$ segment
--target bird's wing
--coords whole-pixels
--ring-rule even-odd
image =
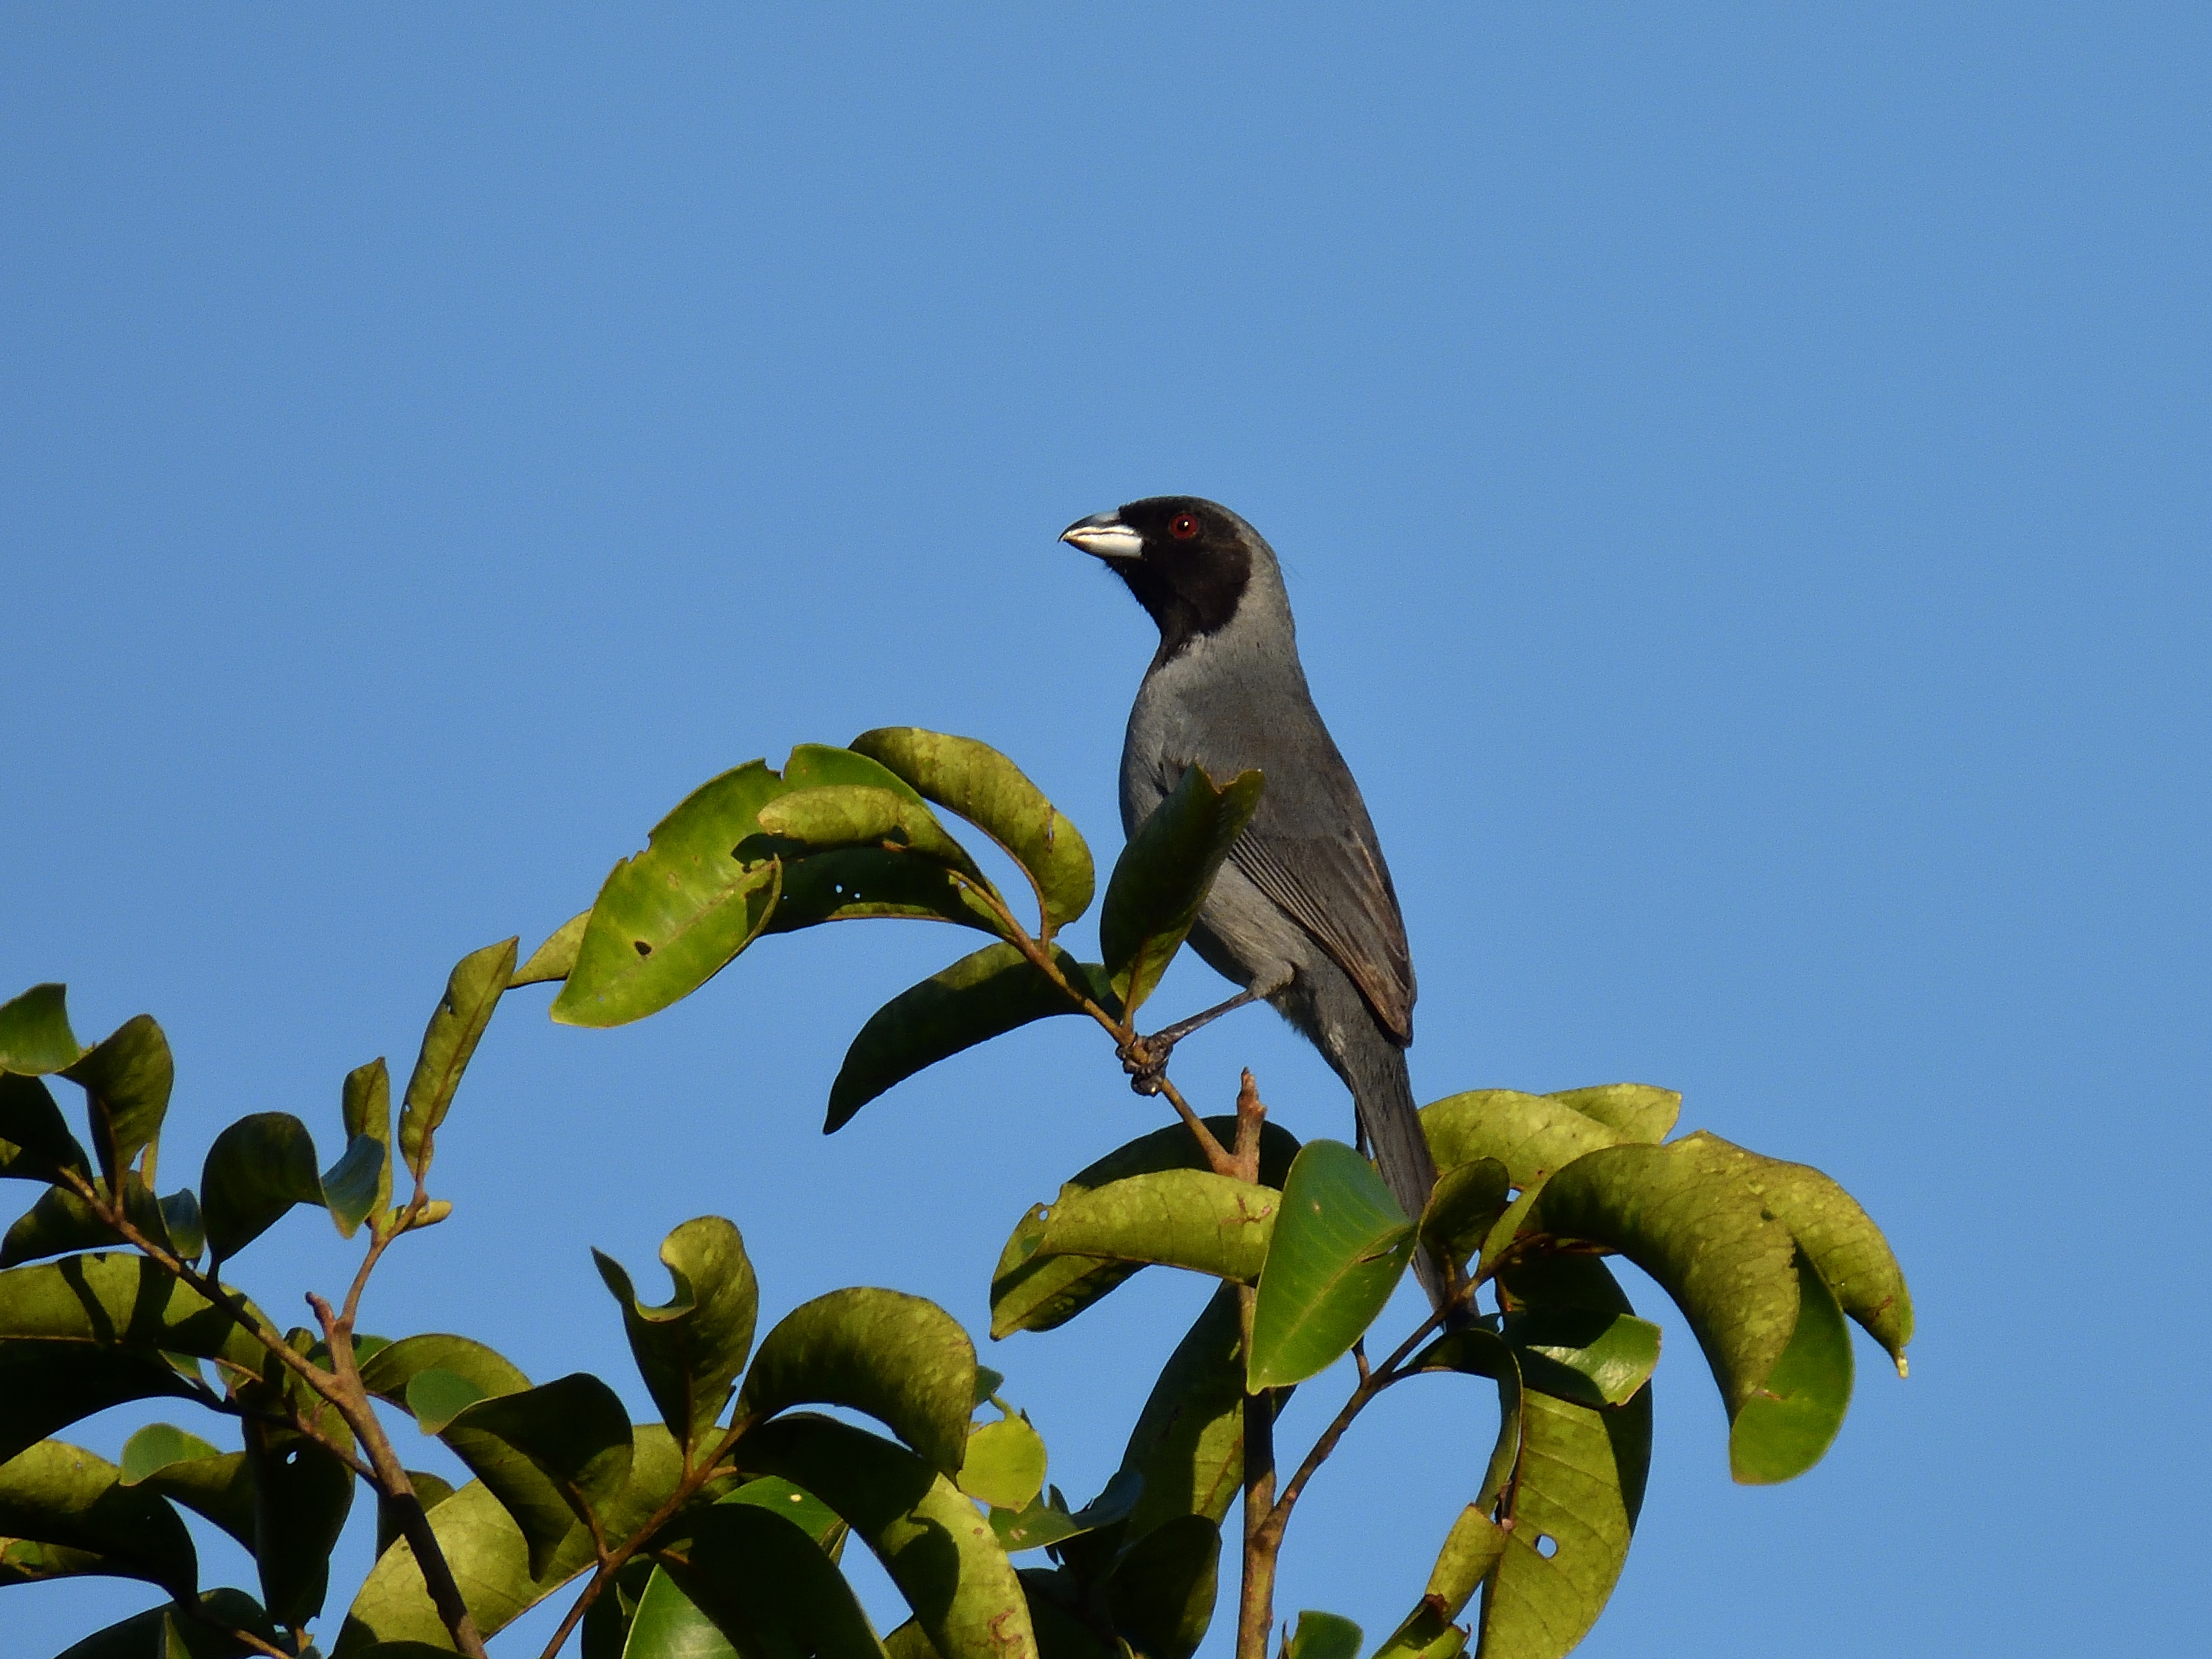
[[[1295,833],[1295,826],[1271,824],[1265,794],[1260,810],[1231,851],[1230,860],[1271,900],[1317,941],[1356,983],[1383,1025],[1401,1044],[1409,1042],[1415,983],[1403,921],[1390,881],[1362,810],[1352,834],[1322,835]]]

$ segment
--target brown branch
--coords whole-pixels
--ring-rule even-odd
[[[1237,1659],[1266,1659],[1273,1624],[1273,1595],[1282,1533],[1274,1498],[1275,1472],[1273,1435],[1275,1399],[1273,1391],[1264,1390],[1244,1401],[1243,1487],[1243,1545],[1237,1643]],[[1238,1286],[1242,1352],[1249,1362],[1256,1297],[1254,1287]]]

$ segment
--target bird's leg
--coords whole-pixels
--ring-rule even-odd
[[[1120,1055],[1134,1091],[1144,1096],[1158,1093],[1158,1080],[1165,1069],[1173,1049],[1180,1041],[1222,1016],[1271,994],[1268,988],[1255,987],[1248,989],[1213,1007],[1163,1029],[1149,1036],[1136,1036],[1121,1048]]]

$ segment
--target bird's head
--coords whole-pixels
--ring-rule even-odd
[[[1127,586],[1161,629],[1164,655],[1172,655],[1185,644],[1222,630],[1235,617],[1257,569],[1273,573],[1273,557],[1267,544],[1244,520],[1217,503],[1191,495],[1152,497],[1079,520],[1063,532],[1060,539],[1101,559]]]

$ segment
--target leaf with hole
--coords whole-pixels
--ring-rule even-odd
[[[981,829],[1014,860],[1036,886],[1044,914],[1055,929],[1071,923],[1087,909],[1095,890],[1095,869],[1090,851],[1073,823],[1060,814],[1030,780],[1004,754],[975,740],[912,727],[884,727],[863,732],[848,747],[884,764],[929,800],[954,812]]]
[[[1044,1018],[1081,1013],[1082,1008],[1009,943],[984,946],[902,993],[872,1016],[852,1042],[831,1091],[823,1132],[836,1132],[866,1104],[905,1079],[963,1050]],[[1055,948],[1054,960],[1073,987],[1113,1011],[1115,1007],[1102,970]]]
[[[514,966],[517,939],[511,938],[470,953],[453,968],[445,993],[430,1019],[404,1095],[398,1127],[400,1148],[409,1168],[419,1181],[429,1165],[435,1132],[449,1110],[463,1074],[507,985]]]
[[[1413,1255],[1416,1233],[1372,1165],[1352,1147],[1333,1140],[1307,1142],[1290,1171],[1255,1305],[1247,1387],[1251,1391],[1301,1382],[1321,1372],[1350,1350],[1386,1304]]]
[[[738,1413],[767,1418],[800,1403],[837,1405],[864,1412],[889,1426],[935,1468],[955,1476],[963,1464],[974,1407],[976,1370],[972,1341],[956,1320],[932,1302],[892,1290],[859,1287],[834,1291],[787,1314],[763,1340],[743,1385]]]
[[[254,1546],[263,1602],[275,1620],[289,1626],[302,1625],[320,1613],[327,1594],[330,1559],[351,1507],[355,1488],[354,1471],[339,1456],[294,1430],[246,1419],[242,1425],[254,1497]],[[322,1434],[347,1453],[353,1449],[354,1437],[335,1411],[325,1411],[315,1425]]]
[[[1100,921],[1101,951],[1113,986],[1130,1016],[1149,998],[1188,936],[1223,861],[1257,807],[1264,784],[1259,771],[1246,771],[1218,788],[1201,767],[1193,765],[1127,842],[1109,879]]]
[[[809,1414],[776,1419],[750,1431],[737,1448],[737,1462],[747,1471],[779,1475],[812,1492],[840,1514],[883,1564],[941,1659],[1034,1659],[1036,1651],[1026,1599],[1004,1551],[972,1504],[949,1480],[902,1447],[844,1423]]]
[[[998,1263],[992,1285],[993,1336],[1000,1339],[1018,1330],[1046,1331],[1062,1325],[1142,1269],[1142,1263],[1079,1255],[1039,1255],[1036,1249],[1046,1231],[1046,1206],[1037,1205],[1018,1224]],[[1181,1124],[1166,1127],[1126,1144],[1077,1174],[1061,1189],[1061,1199],[1132,1176],[1173,1169],[1205,1170],[1209,1167],[1194,1137]],[[1271,1121],[1261,1125],[1260,1177],[1261,1185],[1279,1189],[1300,1146],[1296,1138]],[[1204,1120],[1210,1132],[1224,1146],[1234,1144],[1235,1118],[1218,1115]]]
[[[681,1441],[696,1447],[705,1444],[729,1400],[751,1348],[758,1309],[757,1283],[738,1228],[724,1218],[708,1216],[685,1222],[667,1234],[658,1253],[671,1278],[674,1293],[668,1303],[654,1307],[640,1302],[627,1272],[611,1257],[593,1250],[600,1276],[620,1306],[633,1357],[665,1425]]]
[[[56,982],[37,985],[0,1006],[0,1071],[33,1076],[63,1071],[85,1053],[70,1028],[65,1008],[65,987]]]

